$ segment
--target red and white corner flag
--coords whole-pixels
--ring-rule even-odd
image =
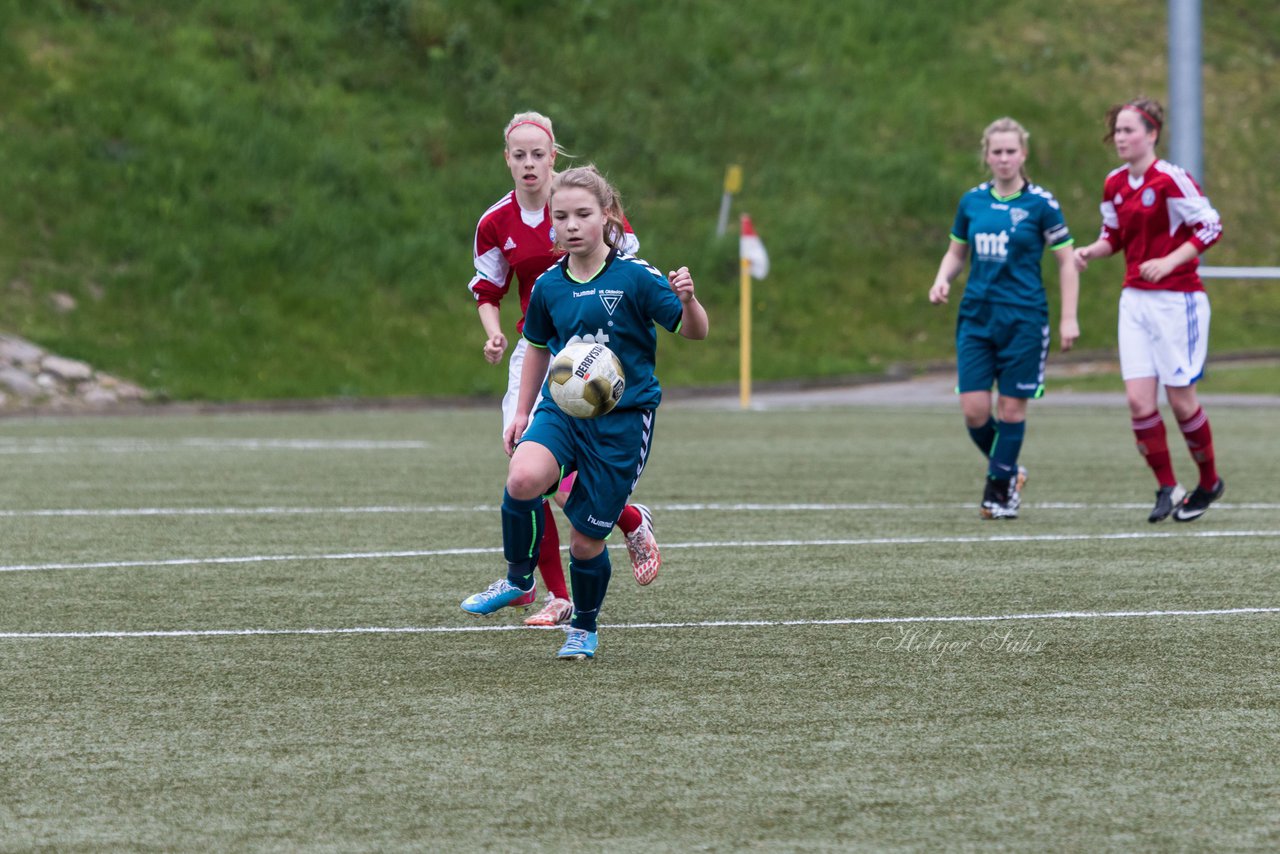
[[[757,279],[762,279],[767,276],[769,269],[769,260],[766,249],[754,229],[749,215],[743,214],[741,218],[740,258],[748,262],[750,275]]]

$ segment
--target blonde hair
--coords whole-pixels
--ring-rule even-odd
[[[1025,152],[1029,150],[1028,142],[1030,134],[1019,122],[1008,116],[996,119],[983,130],[980,160],[986,169],[986,158],[989,151],[991,137],[997,133],[1013,133],[1017,134],[1021,148]],[[1020,173],[1024,181],[1030,181],[1025,168],[1021,168]]]
[[[568,188],[585,189],[593,195],[600,205],[606,220],[603,232],[604,242],[613,249],[618,249],[622,244],[625,232],[625,219],[620,197],[617,191],[592,163],[556,174],[552,180],[551,193],[553,199],[557,191]]]
[[[508,140],[510,135],[519,125],[530,125],[536,127],[546,133],[550,140],[553,151],[558,155],[570,156],[556,141],[552,122],[550,118],[535,111],[525,111],[527,112],[516,113],[507,124],[504,130],[504,148],[509,148]]]
[[[1140,120],[1148,132],[1155,131],[1157,135],[1155,143],[1159,143],[1165,117],[1162,105],[1153,99],[1141,96],[1121,104],[1113,105],[1106,114],[1106,121],[1107,133],[1103,138],[1104,142],[1113,143],[1119,113],[1126,109],[1130,109],[1139,114]]]

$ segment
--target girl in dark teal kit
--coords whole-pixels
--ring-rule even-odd
[[[1061,294],[1060,347],[1068,351],[1080,334],[1077,319],[1078,277],[1072,256],[1072,239],[1056,199],[1046,190],[1028,181],[1024,170],[1028,133],[1012,118],[1002,118],[989,125],[983,133],[983,157],[994,178],[962,196],[950,236],[951,241],[928,295],[932,304],[947,303],[951,284],[969,259],[970,270],[957,320],[958,391],[966,426],[974,443],[988,457],[988,471],[980,513],[984,519],[1014,519],[1018,514],[1027,469],[1017,463],[1024,437],[1028,400],[1041,397],[1050,336],[1047,300],[1041,275],[1041,258],[1047,246],[1057,257]],[[991,386],[997,386],[999,397],[993,417]]]
[[[538,279],[531,294],[523,334],[528,344],[516,414],[503,436],[511,461],[502,507],[504,553],[508,563],[508,575],[462,602],[462,609],[475,614],[491,613],[531,589],[540,536],[537,510],[543,497],[571,470],[579,473],[564,509],[572,525],[570,571],[574,612],[566,640],[556,656],[563,659],[594,658],[597,648],[597,618],[610,580],[611,566],[605,543],[651,452],[654,412],[662,396],[654,371],[658,325],[692,340],[707,337],[708,315],[694,295],[694,282],[686,267],[663,276],[645,262],[617,251],[624,215],[616,192],[592,166],[570,170],[554,177],[550,207],[556,242],[568,254]],[[550,358],[564,346],[580,340],[605,344],[619,357],[627,381],[623,396],[613,411],[594,420],[571,419],[556,406],[544,384]],[[541,389],[544,400],[530,413]]]

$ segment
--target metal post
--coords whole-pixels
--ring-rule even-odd
[[[1169,160],[1184,168],[1204,187],[1206,182],[1202,159],[1202,51],[1201,0],[1168,0],[1168,67],[1169,89]]]

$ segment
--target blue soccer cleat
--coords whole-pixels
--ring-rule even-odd
[[[495,582],[483,591],[473,595],[462,601],[461,609],[476,616],[490,615],[504,607],[513,606],[517,607],[531,605],[536,599],[536,589],[522,590],[512,584],[504,577]]]
[[[564,660],[573,660],[594,659],[598,644],[597,633],[578,629],[568,629],[567,638],[564,644],[557,654],[557,658]]]

